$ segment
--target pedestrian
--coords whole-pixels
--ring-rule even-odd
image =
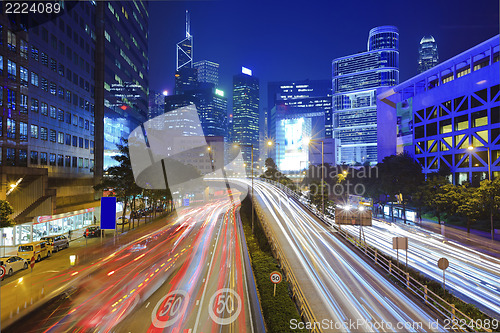
[[[72,232],[70,229],[68,232],[68,238],[71,242],[71,238]]]

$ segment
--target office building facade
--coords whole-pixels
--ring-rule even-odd
[[[16,226],[2,229],[1,245],[15,245],[39,239],[43,234],[62,233],[92,221],[95,206],[93,189],[95,166],[95,135],[94,62],[93,54],[96,38],[94,20],[96,7],[92,2],[62,3],[64,14],[52,17],[49,21],[41,15],[31,15],[21,26],[17,18],[0,15],[0,73],[3,82],[0,92],[0,199],[9,201],[14,209],[13,217]],[[44,221],[37,219],[43,215],[48,216]]]
[[[437,44],[433,36],[424,36],[421,40],[419,45],[418,56],[418,73],[421,73],[433,67],[438,64],[439,60]]]
[[[372,29],[369,34],[368,45],[368,51],[335,59],[332,63],[332,78],[333,95],[332,99],[333,115],[333,128],[336,164],[376,164],[378,160],[377,145],[377,138],[379,131],[378,120],[384,118],[383,114],[377,113],[376,92],[379,87],[393,86],[399,83],[399,36],[398,29],[393,26],[383,26]]]
[[[149,86],[148,75],[149,69],[148,46],[148,26],[149,18],[147,2],[139,1],[113,1],[109,2],[97,2],[97,21],[104,24],[98,24],[96,63],[96,75],[99,93],[97,106],[101,107],[101,100],[104,105],[103,109],[99,112],[103,119],[102,128],[97,132],[100,139],[95,141],[104,143],[99,154],[103,157],[102,168],[104,169],[117,163],[111,158],[118,153],[117,144],[123,144],[123,138],[127,138],[131,131],[147,119],[149,99]]]
[[[204,84],[204,83],[211,84],[215,87],[218,87],[219,83],[219,64],[211,61],[206,60],[202,60],[193,63],[193,68],[197,69],[197,76],[198,82]]]
[[[487,179],[489,172],[494,179],[500,176],[500,93],[499,62],[500,38],[498,35],[390,89],[380,91],[378,104],[380,108],[392,113],[394,120],[397,115],[398,110],[405,109],[409,111],[410,117],[412,144],[404,146],[405,150],[413,154],[422,166],[425,174],[436,172],[441,168],[448,168],[452,171],[452,182],[459,185],[469,181],[476,185],[481,179]],[[385,155],[396,152],[396,130],[386,132]],[[395,130],[397,124],[395,119],[392,125]]]
[[[247,146],[253,145],[254,162],[258,161],[259,151],[259,108],[260,104],[259,99],[259,79],[253,76],[250,70],[243,68],[241,74],[233,75],[233,97],[232,138],[233,142],[242,145],[241,149],[243,154],[243,158],[246,164],[248,169],[250,165],[251,157],[251,148]]]

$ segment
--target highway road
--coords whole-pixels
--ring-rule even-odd
[[[396,251],[392,249],[392,237],[408,237],[408,265],[413,268],[442,283],[443,276],[442,271],[437,266],[438,259],[444,257],[449,260],[449,266],[445,273],[446,279],[446,287],[456,293],[467,301],[475,304],[482,310],[495,318],[500,319],[500,258],[496,257],[474,250],[441,235],[417,226],[373,220],[373,226],[363,228],[366,241],[381,251],[396,258]],[[353,226],[344,226],[345,230],[349,231],[353,236],[358,237],[359,233],[359,227]],[[405,251],[399,251],[399,258],[404,265],[405,257]]]
[[[261,181],[255,181],[254,191],[259,204],[264,210],[267,220],[266,225],[271,228],[289,263],[315,317],[324,332],[395,332],[446,331],[437,318],[430,310],[414,300],[411,296],[394,285],[343,242],[330,230],[304,210],[302,206],[291,199],[283,191],[272,185]]]
[[[264,328],[253,280],[248,278],[247,272],[251,274],[243,234],[238,217],[239,200],[231,201],[226,198],[213,201],[203,206],[188,208],[179,212],[175,220],[128,243],[99,261],[53,277],[54,280],[66,279],[77,274],[86,276],[74,282],[70,296],[29,315],[30,319],[15,323],[5,331],[18,332],[66,332],[75,330],[79,332],[240,332],[263,332]]]

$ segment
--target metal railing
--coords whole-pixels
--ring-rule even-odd
[[[285,193],[293,197],[306,207],[317,217],[328,226],[336,229],[339,235],[358,249],[367,257],[380,267],[420,299],[427,305],[447,319],[444,323],[449,323],[450,328],[460,331],[469,332],[492,332],[492,330],[485,327],[482,320],[476,321],[461,311],[456,309],[455,305],[448,302],[428,288],[428,286],[423,284],[414,278],[407,272],[392,263],[392,260],[388,259],[375,248],[362,241],[357,237],[343,229],[330,218],[318,211],[313,209],[311,205],[300,202],[300,195],[282,184],[266,179],[259,179],[282,189]]]

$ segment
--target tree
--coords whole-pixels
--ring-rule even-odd
[[[265,165],[267,169],[273,169],[277,170],[277,166],[272,158],[271,159],[270,157],[265,160]]]
[[[427,180],[423,185],[418,188],[419,194],[426,206],[432,210],[433,210],[434,214],[438,219],[438,223],[441,224],[441,220],[442,214],[446,213],[449,209],[449,197],[447,196],[447,192],[450,188],[445,185],[450,185],[450,184],[447,178],[442,176],[436,175],[430,175]]]
[[[136,196],[141,192],[141,188],[136,185],[131,164],[128,145],[128,140],[123,139],[124,145],[118,144],[117,147],[120,153],[111,157],[119,163],[115,166],[113,166],[106,169],[100,183],[94,186],[94,190],[110,189],[114,192],[118,200],[123,202],[123,207],[122,218],[124,220],[128,204],[132,196]],[[124,230],[124,222],[122,225],[122,233]]]
[[[13,219],[9,216],[14,213],[14,209],[13,208],[9,202],[5,200],[0,200],[0,226],[1,228],[8,227],[12,226],[13,222]]]
[[[406,152],[399,154],[385,157],[382,162],[378,164],[379,170],[381,187],[387,195],[394,196],[400,196],[403,209],[404,222],[406,223],[406,205],[415,191],[424,181],[424,176],[422,172],[422,167],[411,155]]]
[[[478,188],[471,187],[464,185],[456,186],[450,193],[450,198],[452,199],[451,206],[456,208],[456,212],[460,215],[464,216],[467,220],[467,233],[470,233],[471,224],[481,217],[483,211],[483,202],[481,197],[481,193]]]
[[[486,180],[481,181],[480,185],[478,189],[478,194],[483,204],[482,208],[485,215],[490,215],[491,223],[491,234],[493,239],[494,233],[494,217],[500,217],[500,178],[497,177],[494,181]]]

